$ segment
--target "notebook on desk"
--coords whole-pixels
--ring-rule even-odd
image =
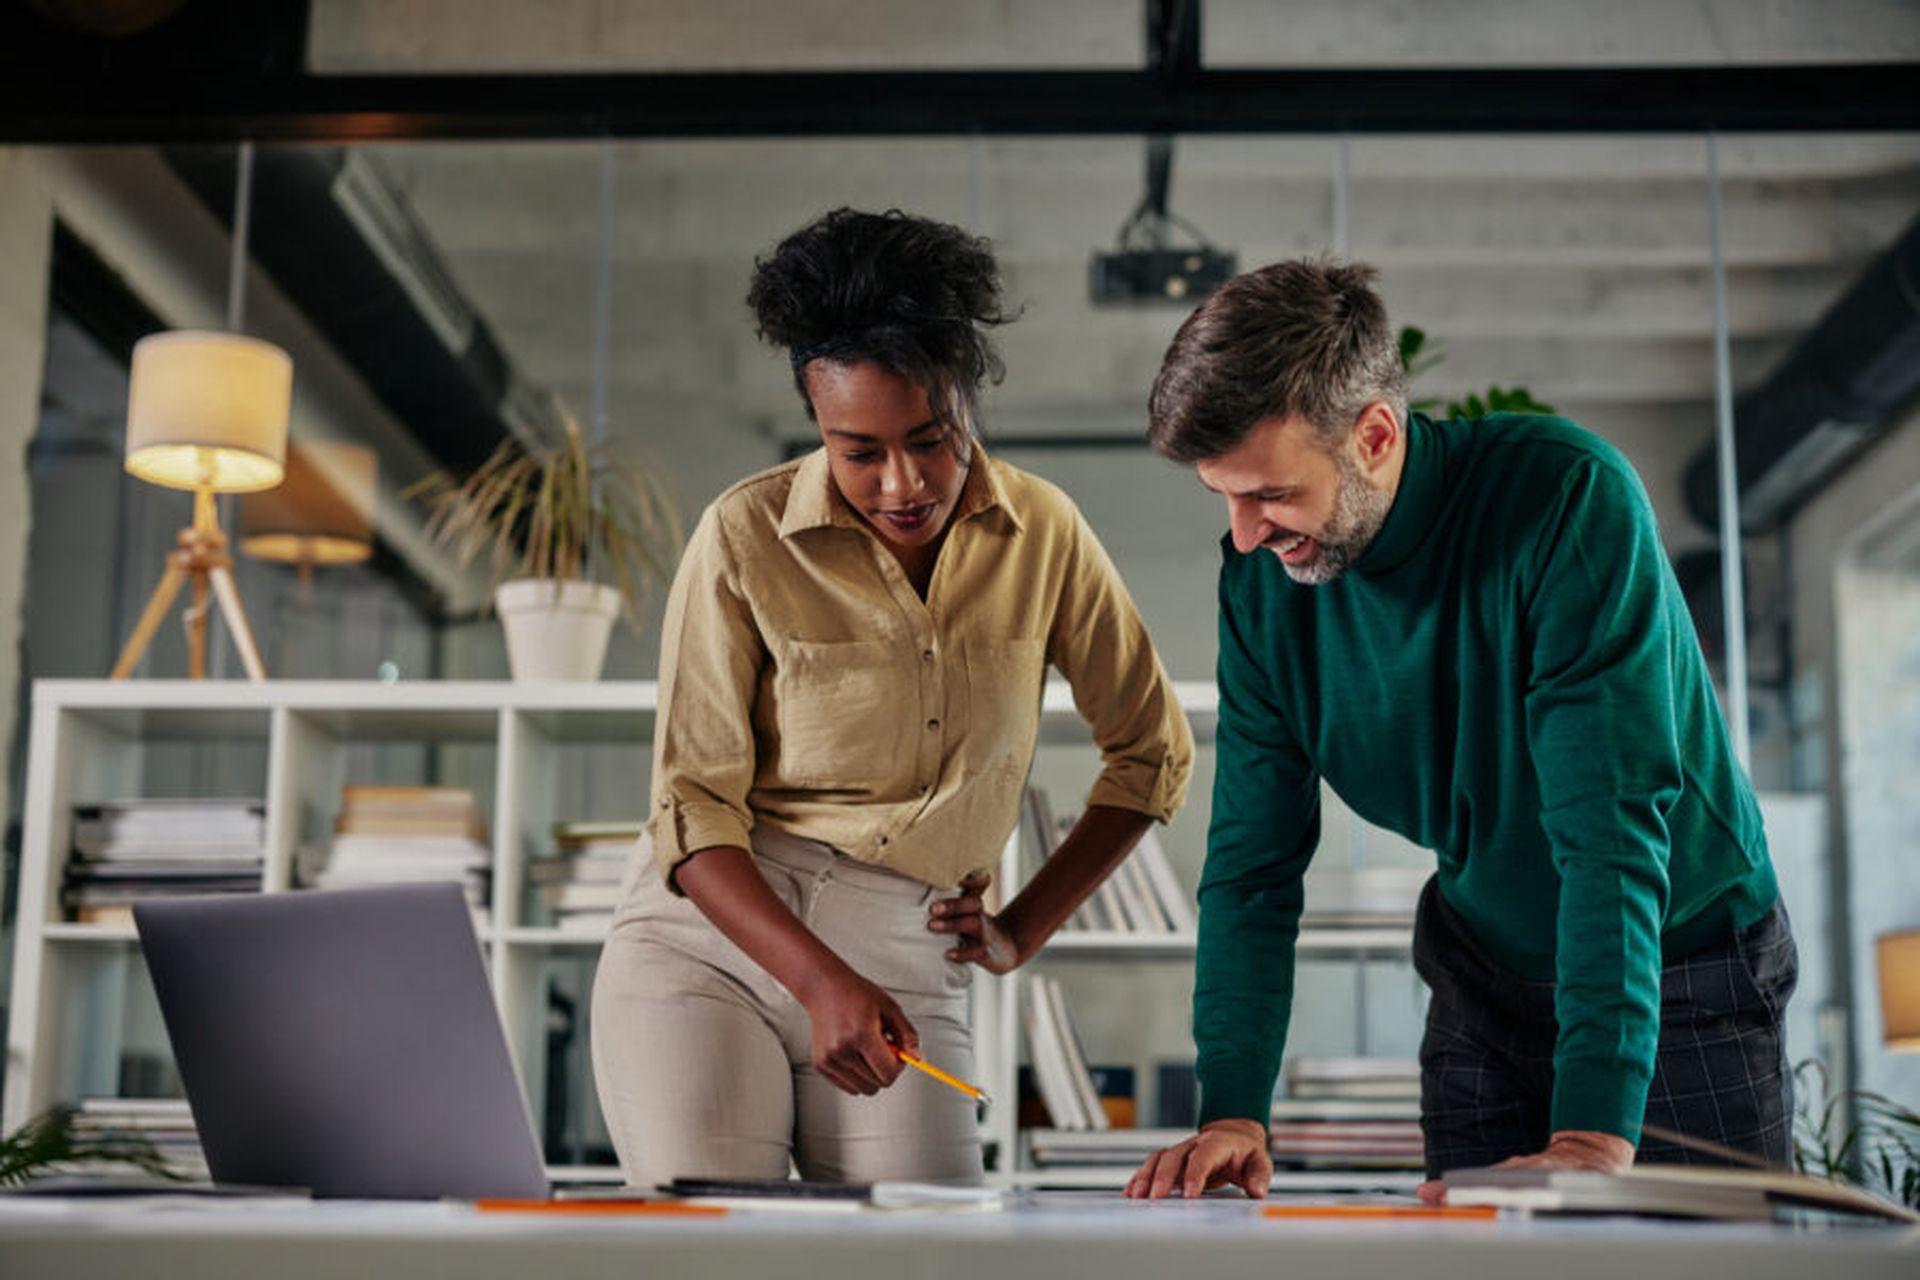
[[[314,1196],[383,1199],[545,1197],[549,1190],[539,1147],[495,1008],[467,902],[459,885],[447,883],[138,902],[134,920],[211,1174],[216,1182],[308,1189]]]

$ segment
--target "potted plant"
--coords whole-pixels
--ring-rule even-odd
[[[436,472],[407,490],[407,497],[422,497],[429,510],[425,533],[464,569],[485,554],[490,568],[489,595],[505,629],[510,671],[517,682],[590,681],[599,677],[614,619],[622,614],[637,631],[641,609],[654,583],[670,576],[681,541],[680,521],[674,503],[647,472],[605,443],[588,444],[577,422],[568,416],[562,441],[550,448],[534,450],[511,436],[476,470],[462,479]]]

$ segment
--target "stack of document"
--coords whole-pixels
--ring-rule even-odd
[[[1301,924],[1302,929],[1351,929],[1412,928],[1421,891],[1433,873],[1430,867],[1374,867],[1351,869],[1312,867],[1305,877],[1305,898]]]
[[[1616,1173],[1528,1168],[1490,1168],[1459,1170],[1445,1174],[1448,1205],[1483,1205],[1556,1213],[1615,1214],[1763,1221],[1772,1219],[1780,1208],[1805,1208],[1864,1215],[1920,1224],[1920,1213],[1835,1181],[1793,1172],[1701,1166],[1646,1165]]]
[[[491,852],[477,802],[471,790],[443,787],[346,786],[342,792],[342,801],[324,868],[310,878],[315,887],[330,888],[445,880],[460,882],[477,915],[490,899]]]
[[[556,928],[598,934],[610,927],[625,873],[633,857],[644,824],[637,822],[564,822],[553,825],[554,852],[529,863],[528,878],[542,913]]]
[[[1414,1059],[1368,1056],[1354,1057],[1295,1056],[1285,1061],[1282,1075],[1287,1095],[1271,1103],[1270,1146],[1276,1165],[1290,1168],[1328,1170],[1422,1169],[1424,1162],[1424,1141],[1419,1122],[1419,1067]]]
[[[215,893],[256,892],[261,888],[265,833],[264,803],[254,799],[144,799],[74,806],[71,852],[62,897],[72,919],[83,924],[131,924],[131,904],[148,898]]]
[[[205,1180],[210,1176],[188,1103],[183,1099],[153,1099],[92,1097],[83,1099],[71,1123],[76,1140],[88,1147],[137,1141],[150,1145],[169,1171],[181,1177]]]

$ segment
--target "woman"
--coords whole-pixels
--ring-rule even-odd
[[[647,857],[637,859],[597,971],[592,1044],[602,1107],[630,1182],[647,1187],[675,1176],[785,1177],[791,1159],[808,1179],[979,1182],[983,1172],[972,1102],[902,1066],[895,1050],[914,1051],[965,1079],[973,1072],[965,1003],[970,963],[1002,973],[1028,959],[1156,820],[1182,803],[1193,754],[1190,732],[1130,599],[1107,557],[1069,500],[1050,484],[986,457],[975,432],[977,390],[1002,370],[985,331],[1008,320],[987,244],[945,223],[841,209],[802,229],[757,263],[749,298],[762,338],[787,349],[802,402],[822,433],[822,450],[734,485],[704,512],[677,573],[665,613]],[[1019,811],[1049,661],[1069,680],[1105,762],[1080,822],[1024,891],[996,915],[979,896]]]

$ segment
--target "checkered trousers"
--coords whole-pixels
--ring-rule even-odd
[[[1464,922],[1429,881],[1419,902],[1413,961],[1433,992],[1421,1049],[1422,1123],[1428,1176],[1539,1151],[1548,1141],[1556,1025],[1553,982],[1525,981],[1492,961],[1470,935]],[[1784,1163],[1791,1158],[1792,1078],[1785,1056],[1783,1011],[1798,978],[1795,947],[1784,906],[1778,902],[1761,920],[1700,951],[1662,966],[1661,1026],[1644,1122]],[[1643,1163],[1719,1163],[1712,1156],[1644,1137],[1636,1159]]]

